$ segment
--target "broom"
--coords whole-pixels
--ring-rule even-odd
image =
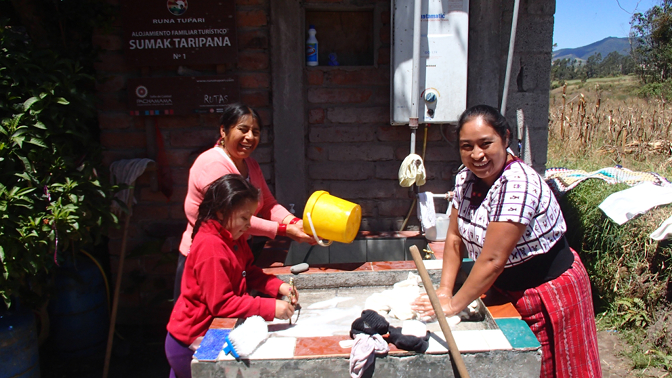
[[[266,322],[262,317],[256,315],[248,318],[239,326],[233,329],[225,338],[225,343],[222,350],[227,354],[231,354],[234,358],[238,359],[248,357],[256,350],[258,346],[268,338],[268,328]]]

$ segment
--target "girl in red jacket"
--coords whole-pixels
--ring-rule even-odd
[[[197,338],[204,335],[214,317],[243,318],[258,315],[269,321],[275,319],[288,319],[294,314],[294,305],[298,300],[298,293],[292,296],[290,285],[252,265],[253,256],[243,235],[250,226],[250,221],[258,205],[259,190],[238,174],[228,174],[216,180],[210,184],[200,205],[192,236],[193,240],[185,265],[180,295],[174,306],[167,328],[168,332],[165,343],[166,356],[171,367],[170,377],[185,378],[191,377],[190,364],[194,351],[189,347]],[[252,288],[271,297],[253,297],[247,293]],[[292,304],[275,298],[283,295],[294,298]]]

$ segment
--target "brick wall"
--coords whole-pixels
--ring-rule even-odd
[[[135,193],[136,202],[128,231],[127,257],[125,262],[118,319],[119,323],[166,323],[172,303],[167,300],[172,298],[173,285],[180,238],[186,224],[183,207],[189,168],[200,152],[214,144],[218,136],[218,116],[211,115],[130,117],[127,107],[126,83],[128,78],[155,76],[177,76],[178,66],[146,67],[135,67],[125,64],[123,45],[121,15],[111,31],[99,31],[93,40],[101,50],[100,59],[96,67],[98,76],[99,118],[106,165],[120,159],[143,158],[156,158],[155,121],[161,131],[173,182],[173,194],[169,200],[150,186],[151,173],[147,171],[137,181]],[[273,187],[272,142],[269,41],[270,0],[238,0],[236,13],[238,48],[238,61],[235,65],[190,66],[186,68],[200,72],[205,75],[230,74],[238,75],[240,86],[240,100],[255,108],[264,120],[261,142],[254,155],[261,165],[269,184]],[[113,276],[110,282],[116,277],[123,230],[112,230],[109,246]],[[119,1],[109,1],[119,8]]]

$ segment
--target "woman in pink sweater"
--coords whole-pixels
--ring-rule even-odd
[[[275,200],[266,183],[259,165],[250,155],[256,148],[260,140],[261,119],[257,112],[245,105],[237,103],[225,107],[220,118],[220,137],[215,146],[202,153],[195,161],[190,169],[187,193],[184,204],[184,208],[188,223],[181,240],[175,286],[175,300],[179,296],[181,279],[185,259],[190,250],[192,230],[198,214],[198,209],[208,185],[217,179],[227,174],[239,174],[248,180],[252,185],[260,190],[260,196],[257,208],[251,220],[247,235],[268,237],[272,239],[278,236],[287,236],[296,241],[315,244],[314,239],[304,232],[302,220],[295,217]]]
[[[165,344],[166,355],[171,367],[170,377],[191,378],[190,364],[193,352],[189,346],[199,337],[204,336],[214,317],[247,318],[256,314],[269,321],[275,319],[289,319],[295,311],[294,305],[298,302],[298,292],[275,276],[264,273],[262,269],[253,265],[253,256],[243,236],[251,226],[251,219],[258,206],[259,190],[238,174],[228,174],[214,181],[208,188],[200,206],[194,228],[193,244],[185,265],[181,294],[175,304],[167,328],[168,332]],[[270,297],[253,297],[247,293],[252,288]],[[292,299],[292,303],[277,298],[284,295]]]

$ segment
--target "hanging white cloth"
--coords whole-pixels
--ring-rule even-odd
[[[433,198],[433,194],[430,192],[422,192],[418,193],[417,216],[421,223],[424,232],[430,228],[436,226],[436,215],[434,203]]]
[[[662,187],[649,182],[644,182],[631,188],[614,193],[607,197],[599,206],[602,211],[619,225],[621,225],[638,215],[646,212],[650,209],[654,207],[672,202],[672,187]]]
[[[111,175],[115,184],[123,184],[132,185],[139,176],[143,174],[149,162],[154,162],[154,160],[145,158],[140,158],[136,159],[124,159],[113,162],[109,167]],[[119,199],[122,203],[128,204],[128,199],[130,191],[129,189],[124,189],[115,194],[115,197]],[[119,215],[121,208],[117,202],[113,201],[111,206],[114,213]],[[129,206],[129,212],[132,212],[132,206]],[[136,201],[133,198],[133,205]]]
[[[421,157],[416,154],[409,154],[403,161],[399,169],[398,175],[400,187],[409,187],[415,184],[418,186],[424,185],[426,181],[426,171]]]

